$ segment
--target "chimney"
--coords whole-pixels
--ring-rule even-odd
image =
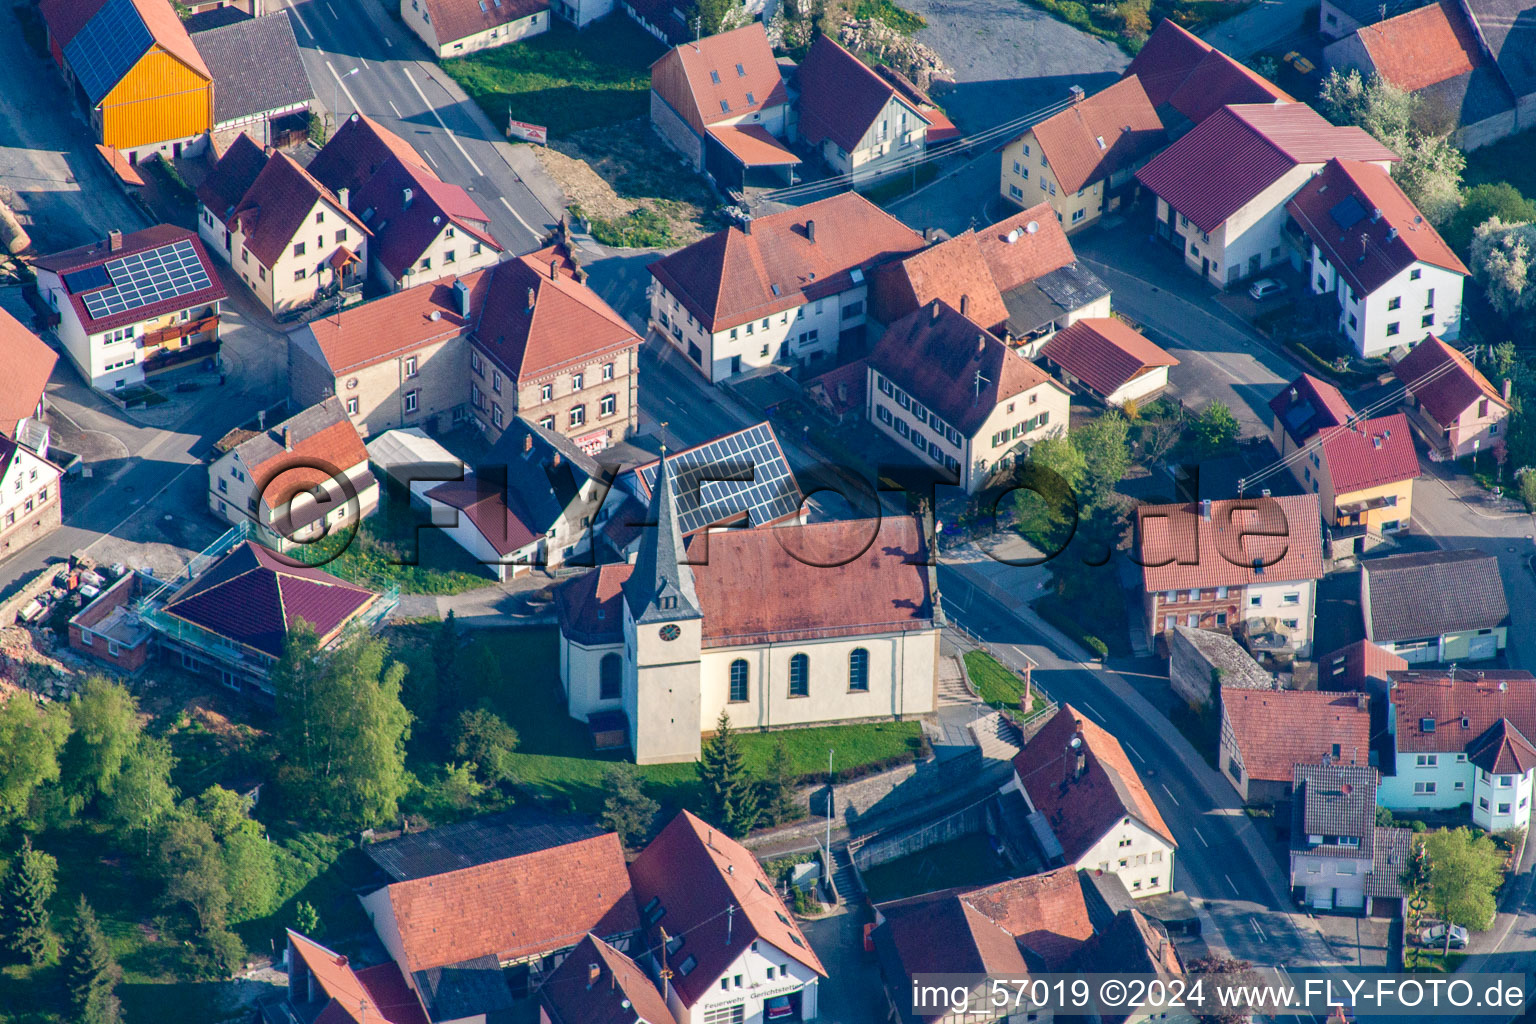
[[[588,964],[588,972],[587,989],[590,991],[597,983],[600,979],[601,973],[599,963],[593,962]]]
[[[559,260],[556,258],[551,258],[549,265],[549,274],[550,280],[556,280],[558,276]]]
[[[1512,380],[1506,377],[1502,382],[1501,390],[1503,399],[1506,403],[1511,400],[1512,390]]]
[[[846,381],[841,381],[837,383],[836,392],[837,398],[840,403],[848,401],[848,387]]]
[[[119,251],[122,247],[122,231],[115,229],[108,231],[107,238],[107,246],[108,250],[114,252]]]
[[[744,217],[741,227],[741,229],[745,235],[751,235],[751,229],[752,219],[750,215]]]
[[[1086,752],[1081,720],[1075,723],[1075,730],[1067,746],[1065,763],[1066,773],[1065,781],[1071,782],[1082,777],[1086,768]]]
[[[986,334],[978,334],[977,339],[977,346],[975,356],[975,360],[980,360],[984,353],[986,348]]]
[[[1367,235],[1363,234],[1361,236],[1361,253],[1359,257],[1359,262],[1363,264],[1367,256],[1369,243],[1369,239]]]
[[[337,196],[340,206],[345,209],[349,209],[350,189],[344,186],[337,190]]]
[[[402,190],[402,199],[403,209],[409,210],[412,203],[414,194],[411,188],[407,187]]]
[[[1201,519],[1208,522],[1212,520],[1212,501],[1209,499],[1201,499],[1199,506]]]
[[[1382,218],[1382,211],[1378,208],[1373,208],[1371,212],[1370,219],[1370,223],[1376,223]]]
[[[1291,401],[1296,401],[1298,397],[1298,389],[1292,386],[1289,391],[1289,397]]]
[[[453,284],[453,294],[457,311],[460,317],[467,319],[470,312],[470,299],[469,288],[463,280],[459,279]]]
[[[550,464],[551,466],[556,468],[560,466],[562,462],[562,457],[560,452],[556,451],[552,453]]]
[[[935,299],[931,307],[931,322],[937,322],[940,317],[940,311],[939,300]]]
[[[1369,699],[1368,694],[1362,692],[1356,695],[1356,702],[1357,710],[1362,711],[1368,710]]]
[[[814,244],[816,240],[815,229],[815,223],[813,219],[808,219],[806,223],[806,233],[808,241]]]
[[[532,287],[528,287],[526,295],[526,306],[527,312],[531,313],[534,309],[535,305],[535,291]]]
[[[523,452],[531,452],[533,445],[533,438],[531,432],[524,435],[523,446]]]
[[[1074,105],[1083,101],[1085,97],[1085,91],[1080,85],[1072,85],[1069,89],[1069,96],[1070,102]]]
[[[1397,240],[1398,236],[1398,232],[1397,228],[1393,227],[1389,229],[1386,238],[1387,242],[1393,242]]]
[[[963,315],[968,315],[969,309],[969,298],[968,294],[962,294],[960,298],[959,312]]]
[[[284,448],[287,452],[293,450],[290,428],[285,425],[282,428],[282,439]]]

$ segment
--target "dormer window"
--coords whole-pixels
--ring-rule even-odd
[[[1353,836],[1338,836],[1336,839],[1337,845],[1347,847],[1359,847],[1361,844],[1361,838]]]
[[[1420,719],[1420,730],[1424,733],[1431,733],[1435,732],[1436,726],[1436,720],[1431,717],[1424,717]]]
[[[1320,834],[1308,834],[1308,841],[1309,845],[1321,845],[1324,837]]]

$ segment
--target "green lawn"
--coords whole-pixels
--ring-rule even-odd
[[[513,760],[516,783],[540,796],[568,799],[577,810],[599,811],[605,798],[601,775],[620,755],[594,753],[586,725],[567,715],[558,681],[558,634],[552,629],[488,629],[473,631],[470,646],[489,645],[494,657],[483,658],[466,648],[460,664],[494,664],[508,668],[494,680],[463,679],[467,704],[484,698],[517,730],[521,742]],[[764,770],[779,739],[785,743],[795,773],[803,775],[825,773],[828,747],[835,749],[834,767],[838,772],[911,757],[921,738],[920,723],[908,721],[739,734],[749,768]],[[643,766],[639,769],[650,793],[669,807],[698,807],[697,779],[692,763]],[[421,643],[431,626],[403,626],[390,629],[391,643]]]
[[[561,21],[553,21],[549,32],[515,44],[486,50],[464,58],[444,61],[442,67],[488,115],[498,130],[504,129],[509,118],[547,126],[552,139],[585,129],[607,126],[646,115],[649,109],[650,65],[665,51],[661,44],[625,16],[616,13],[579,32]]]
[[[1018,709],[1024,692],[1024,683],[1021,677],[986,651],[978,649],[964,654],[967,673],[983,700],[989,704],[1002,704],[1011,709]],[[1032,689],[1031,713],[1044,707],[1046,702],[1037,689]]]
[[[872,903],[961,886],[977,886],[999,881],[1009,876],[1009,869],[992,851],[988,837],[982,832],[932,846],[919,852],[871,868],[863,872],[863,879]]]

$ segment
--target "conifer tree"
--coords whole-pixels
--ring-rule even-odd
[[[83,1024],[119,1024],[122,1018],[120,1004],[115,994],[115,986],[121,978],[121,969],[114,957],[92,909],[82,894],[66,943],[63,962],[65,986],[74,1014],[73,1019]]]
[[[759,820],[761,811],[756,782],[750,774],[726,713],[722,710],[714,736],[704,746],[696,768],[703,790],[703,817],[733,837],[739,838],[747,834]]]
[[[43,964],[48,958],[54,945],[47,904],[56,890],[57,861],[53,856],[33,848],[30,837],[24,837],[23,845],[5,880],[3,911],[4,938],[8,948],[34,965]]]

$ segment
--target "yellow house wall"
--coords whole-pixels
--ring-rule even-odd
[[[212,83],[157,45],[144,55],[100,103],[100,123],[103,143],[123,151],[168,140],[194,137],[212,129]]]
[[[1012,203],[1027,208],[1042,200],[1049,204],[1066,230],[1070,232],[1094,223],[1102,213],[1104,181],[1096,182],[1075,193],[1063,191],[1032,132],[1027,132],[1004,148],[1001,163],[1000,194]],[[1010,185],[1022,192],[1022,197],[1010,193]],[[1080,210],[1081,219],[1073,220]],[[1016,162],[1020,171],[1013,170]]]
[[[1412,479],[1338,495],[1334,501],[1334,507],[1356,503],[1374,498],[1397,496],[1397,506],[1373,509],[1366,513],[1368,528],[1380,533],[1380,523],[1387,521],[1397,521],[1405,524],[1411,519]]]

